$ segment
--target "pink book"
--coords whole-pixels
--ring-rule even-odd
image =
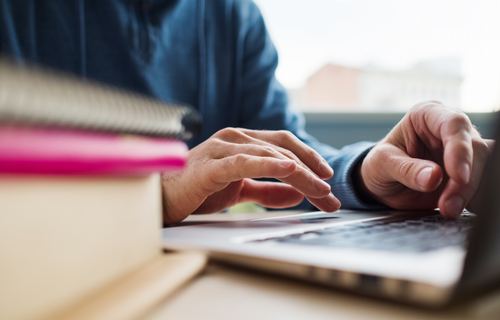
[[[188,148],[184,142],[176,140],[83,132],[66,130],[24,127],[8,126],[0,126],[0,173],[29,174],[81,175],[90,174],[148,174],[154,172],[162,172],[181,169],[187,164]]]

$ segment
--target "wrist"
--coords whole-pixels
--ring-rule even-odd
[[[368,205],[380,205],[381,203],[375,199],[374,195],[370,191],[364,182],[362,174],[362,167],[364,160],[366,156],[365,156],[356,163],[354,168],[352,172],[352,178],[354,190],[359,199],[364,203]]]

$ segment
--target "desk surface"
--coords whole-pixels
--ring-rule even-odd
[[[274,319],[319,319],[331,319],[348,320],[352,319],[389,320],[419,319],[432,320],[500,319],[500,293],[494,293],[459,306],[440,311],[429,311],[364,297],[299,281],[251,271],[212,262],[204,272],[148,316],[148,320],[173,319],[216,319],[220,320],[231,319],[253,320]],[[187,222],[234,220],[265,217],[270,214],[230,214],[202,215],[190,217]],[[281,216],[291,212],[279,212]]]

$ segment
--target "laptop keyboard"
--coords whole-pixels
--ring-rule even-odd
[[[369,221],[342,226],[338,226],[280,237],[257,240],[251,242],[274,242],[304,245],[338,247],[367,249],[402,252],[424,252],[450,246],[466,246],[468,232],[473,226],[475,216],[471,214],[462,214],[460,218],[455,220],[449,220],[438,214],[407,220],[381,221]]]

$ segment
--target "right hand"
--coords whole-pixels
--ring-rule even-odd
[[[304,196],[319,209],[330,213],[340,208],[340,202],[331,192],[330,185],[323,180],[333,177],[333,171],[326,161],[314,150],[302,142],[291,133],[286,131],[260,131],[236,128],[227,128],[219,131],[203,143],[189,151],[189,165],[181,171],[162,174],[162,181],[164,204],[163,221],[168,224],[181,221],[192,213],[210,213],[222,211],[238,203],[252,201],[266,207],[283,208],[299,204]],[[285,183],[251,180],[264,177],[277,179]]]
[[[465,208],[474,212],[477,207],[479,198],[475,196],[482,177],[484,169],[494,144],[493,140],[483,139],[465,114],[447,107],[438,101],[424,101],[413,106],[393,130],[370,151],[361,165],[359,185],[366,195],[393,208],[403,210],[415,210],[439,208],[442,215],[448,218],[457,218]]]

